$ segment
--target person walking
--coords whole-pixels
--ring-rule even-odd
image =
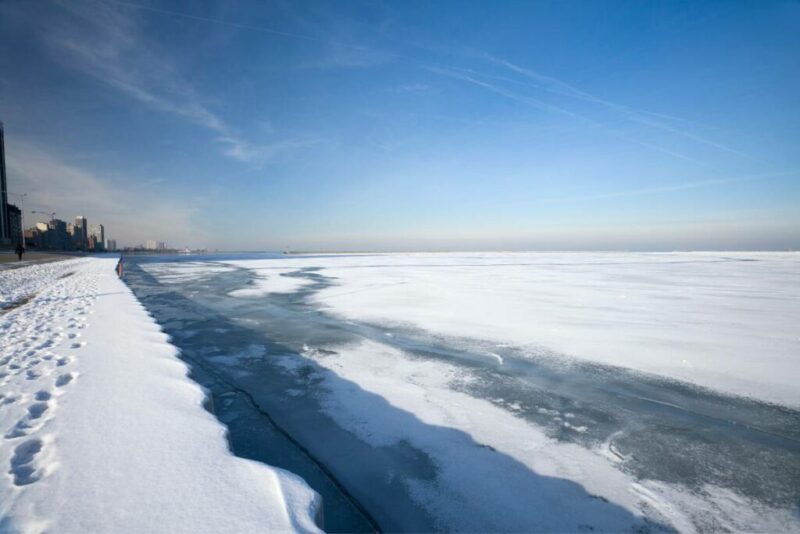
[[[15,251],[18,257],[18,261],[21,261],[22,259],[23,254],[25,253],[25,249],[21,243],[19,243],[16,248]]]

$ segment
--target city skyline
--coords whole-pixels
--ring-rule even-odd
[[[22,1],[0,3],[0,120],[4,121],[9,192],[28,194],[25,204],[43,212],[90,213],[110,226],[119,242],[134,245],[154,238],[183,246],[239,250],[551,250],[796,249],[800,244],[800,154],[797,150],[800,76],[794,59],[800,47],[797,3],[719,4],[701,2],[656,4],[549,3],[331,4],[126,2],[45,2],[47,10]]]
[[[155,250],[164,252],[168,250],[165,241],[148,240],[146,245],[125,246],[118,248],[116,239],[105,238],[105,224],[97,223],[89,224],[86,216],[76,215],[73,222],[69,223],[56,217],[58,212],[45,212],[38,210],[30,210],[34,220],[44,215],[46,219],[35,222],[31,225],[24,223],[24,200],[28,196],[27,192],[13,192],[7,181],[5,160],[5,128],[0,120],[0,249],[13,248],[18,252],[21,246],[24,254],[26,249],[49,251],[82,251],[101,252],[123,250]],[[20,207],[9,201],[9,195],[19,197]]]
[[[22,230],[26,248],[30,250],[46,250],[87,251],[100,252],[117,250],[116,239],[106,239],[105,232],[105,225],[101,223],[88,224],[88,218],[82,215],[75,216],[74,222],[70,223],[56,217],[54,211],[45,222],[39,221],[31,225],[26,225]],[[12,239],[12,245],[19,242]]]

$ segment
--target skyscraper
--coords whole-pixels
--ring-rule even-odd
[[[81,215],[75,217],[73,227],[73,238],[75,247],[80,250],[83,250],[87,248],[88,232],[88,226],[87,219]]]
[[[52,219],[48,224],[48,247],[54,250],[63,250],[68,248],[68,241],[67,226],[65,221],[58,219]]]
[[[7,184],[4,145],[4,130],[2,122],[0,122],[0,244],[6,244],[10,243],[8,210],[7,197]]]
[[[104,230],[104,226],[101,224],[94,224],[89,227],[89,235],[92,239],[93,237],[94,247],[92,247],[96,250],[102,250],[104,247],[105,239]]]
[[[22,215],[20,208],[12,204],[7,204],[8,229],[8,235],[11,245],[15,246],[21,244],[24,246],[23,238]]]

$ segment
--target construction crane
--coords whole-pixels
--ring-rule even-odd
[[[49,216],[51,221],[55,219],[56,212],[49,213],[35,210],[31,210],[33,211],[30,213],[47,215]]]

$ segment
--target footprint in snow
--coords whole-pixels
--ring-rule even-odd
[[[2,397],[0,397],[0,404],[4,405],[11,404],[15,402],[19,399],[19,395],[13,394],[9,394]]]
[[[50,347],[54,344],[54,340],[50,339],[48,339],[37,347],[36,348],[37,350],[49,348]]]
[[[74,373],[67,373],[60,375],[56,378],[55,383],[55,387],[61,387],[65,386],[71,382],[75,376]]]
[[[49,402],[40,401],[29,406],[27,410],[28,414],[18,421],[14,427],[5,434],[5,439],[14,439],[28,435],[32,431],[38,429],[41,425],[40,421],[49,408]]]
[[[13,477],[15,485],[20,486],[31,484],[39,480],[41,475],[35,464],[36,457],[42,450],[44,445],[42,439],[31,439],[19,445],[14,449],[14,453],[10,461],[10,468],[9,472]]]
[[[9,440],[14,439],[28,435],[29,431],[32,430],[33,425],[31,421],[28,417],[23,417],[4,435],[5,439]]]
[[[28,407],[28,414],[31,420],[36,420],[42,417],[49,407],[48,402],[37,402]]]

